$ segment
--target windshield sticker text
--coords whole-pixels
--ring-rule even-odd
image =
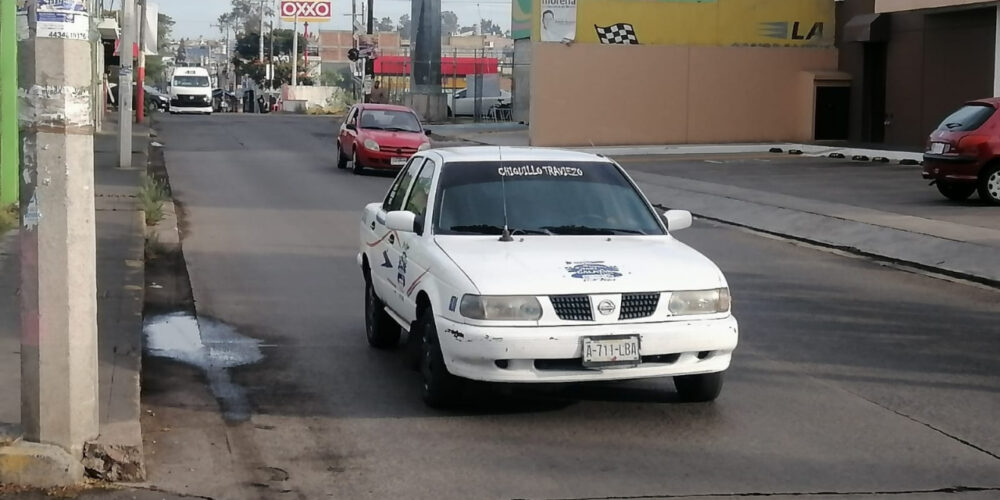
[[[602,261],[580,261],[578,262],[566,262],[566,271],[569,272],[571,277],[585,281],[613,281],[623,276],[618,266],[609,265]]]
[[[563,177],[582,177],[584,174],[582,169],[576,167],[554,166],[545,166],[526,165],[522,166],[503,166],[498,168],[498,174],[505,177],[525,177],[540,176]]]

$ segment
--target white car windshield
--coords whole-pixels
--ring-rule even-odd
[[[506,197],[507,226],[513,234],[578,235],[661,235],[665,232],[654,214],[635,188],[614,164],[603,162],[522,162],[462,162],[446,164],[440,177],[434,217],[435,233],[449,235],[500,235],[505,224],[504,201]]]
[[[209,87],[209,77],[204,76],[180,75],[182,76],[175,76],[173,80],[173,85],[177,87]]]
[[[360,120],[360,127],[364,129],[413,132],[420,133],[421,129],[419,121],[414,114],[405,111],[383,110],[366,110],[362,112]]]

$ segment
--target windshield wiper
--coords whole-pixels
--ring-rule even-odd
[[[546,226],[542,228],[557,234],[576,235],[605,235],[630,234],[645,235],[646,233],[638,230],[618,228],[604,228],[575,225],[565,225],[563,226]]]
[[[451,226],[448,231],[492,235],[498,235],[503,232],[503,228],[495,225],[478,224],[476,225]],[[553,233],[544,228],[540,229],[510,229],[511,235],[523,234],[532,235],[551,235]]]

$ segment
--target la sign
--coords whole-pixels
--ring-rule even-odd
[[[288,22],[294,22],[296,19],[301,22],[326,22],[331,19],[332,9],[330,0],[282,0],[280,4],[280,11],[282,20]]]

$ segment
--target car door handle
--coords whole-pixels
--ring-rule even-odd
[[[389,242],[390,244],[394,244],[395,240],[395,236],[394,234],[390,234],[389,238]]]
[[[371,230],[375,230],[376,225],[374,221],[370,223],[370,226]]]

